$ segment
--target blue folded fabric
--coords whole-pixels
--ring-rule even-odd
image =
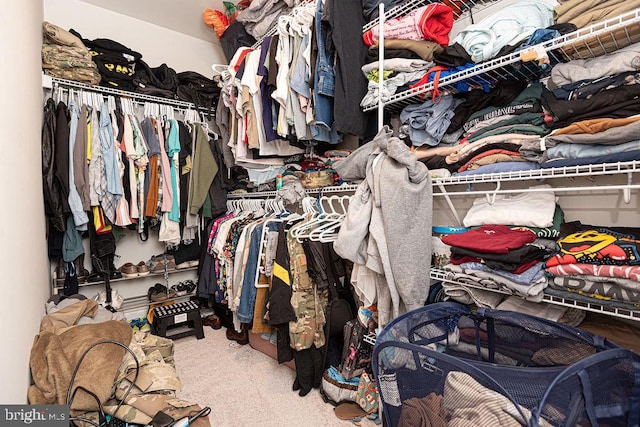
[[[331,366],[328,369],[328,374],[330,378],[340,383],[353,385],[358,386],[360,381],[360,377],[359,376],[351,378],[352,379],[345,379],[335,367]]]
[[[547,168],[571,166],[593,164],[612,163],[636,160],[640,160],[640,150],[631,151],[607,155],[595,157],[588,157],[577,159],[559,159],[547,161],[540,164],[541,168]]]
[[[477,169],[473,170],[468,170],[459,173],[455,173],[454,176],[459,176],[483,174],[500,173],[515,171],[534,170],[540,169],[540,165],[536,162],[500,162],[481,166]]]

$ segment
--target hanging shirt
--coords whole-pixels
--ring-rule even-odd
[[[127,114],[123,119],[123,136],[121,146],[121,150],[124,145],[124,151],[126,155],[128,163],[129,179],[129,187],[131,198],[129,206],[130,208],[130,219],[138,219],[140,216],[137,200],[137,173],[135,163],[135,161],[138,157],[135,149],[133,129],[129,116]]]
[[[79,110],[77,105],[73,99],[71,99],[69,105],[70,120],[69,147],[69,171],[68,175],[69,183],[69,189],[68,202],[72,212],[75,226],[78,231],[86,231],[88,228],[88,217],[82,206],[82,201],[75,185],[74,180],[74,158],[73,156],[79,119]]]
[[[112,222],[116,222],[116,211],[119,199],[123,196],[122,184],[120,179],[120,175],[116,158],[115,147],[111,122],[111,118],[108,111],[106,103],[102,103],[100,108],[99,121],[99,138],[104,166],[104,175],[103,179],[106,181],[106,186],[103,190],[101,200],[101,205],[105,216]]]
[[[102,152],[100,146],[98,117],[96,109],[92,109],[87,128],[88,130],[87,154],[90,154],[89,163],[89,194],[91,206],[99,206],[102,198],[102,172],[104,169],[104,161],[102,157]],[[104,183],[106,190],[106,180]]]
[[[173,197],[171,208],[169,215],[169,219],[176,222],[180,222],[180,200],[179,177],[179,160],[180,146],[178,125],[175,119],[170,119],[169,121],[170,127],[168,139],[168,154],[170,162],[170,178]]]
[[[164,131],[160,120],[155,120],[156,130],[160,144],[161,167],[162,177],[162,197],[161,212],[170,212],[173,204],[173,190],[171,182],[171,170],[169,158],[167,154],[167,149],[165,144]]]

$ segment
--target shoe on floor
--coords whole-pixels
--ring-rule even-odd
[[[202,325],[205,326],[209,326],[216,330],[221,329],[222,325],[221,326],[221,321],[214,313],[210,315],[202,318]]]
[[[244,345],[249,343],[247,331],[238,332],[234,330],[236,329],[231,328],[227,328],[226,333],[226,337],[228,340],[235,341],[240,345]]]

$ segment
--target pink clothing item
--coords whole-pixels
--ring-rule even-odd
[[[452,28],[453,22],[453,12],[450,7],[439,3],[431,3],[412,11],[407,15],[389,20],[384,23],[384,35],[385,39],[419,40],[426,40],[433,41],[446,47],[449,43],[449,34]],[[363,34],[363,40],[368,47],[376,44],[379,36],[379,27],[375,26]]]
[[[450,246],[454,246],[484,253],[505,254],[510,250],[518,248],[527,243],[532,243],[536,238],[535,234],[531,231],[527,230],[514,230],[504,225],[483,225],[478,228],[462,233],[445,236],[441,238],[442,242]]]
[[[640,267],[636,266],[625,266],[603,265],[577,263],[579,264],[567,264],[554,266],[546,268],[546,272],[554,276],[563,276],[586,275],[605,277],[622,278],[640,282]]]
[[[161,168],[163,178],[162,183],[162,201],[161,212],[171,212],[173,201],[173,189],[171,183],[171,173],[169,159],[165,149],[165,144],[163,128],[159,120],[155,119],[155,124],[160,146]]]

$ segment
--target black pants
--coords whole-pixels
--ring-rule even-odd
[[[98,272],[108,270],[113,262],[113,257],[116,250],[116,246],[115,239],[112,232],[101,234],[97,234],[93,220],[93,215],[89,215],[89,225],[88,230],[90,245],[90,250],[92,261],[92,265],[97,273]],[[100,269],[96,262],[96,258],[98,259],[102,269]]]
[[[318,349],[314,344],[311,348],[299,351],[293,351],[296,369],[296,380],[301,390],[307,392],[313,388],[319,387],[321,383],[323,371],[323,358],[324,346]]]

